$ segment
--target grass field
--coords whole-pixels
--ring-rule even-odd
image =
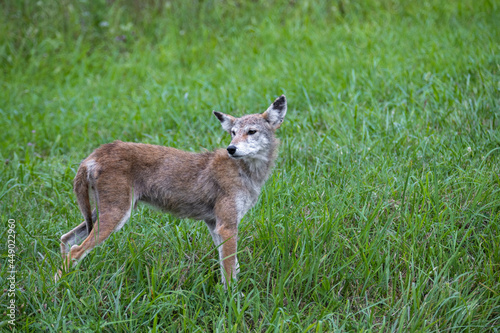
[[[0,331],[161,332],[500,332],[500,5],[494,0],[247,1],[32,1],[3,1],[0,16],[0,198],[2,264],[0,270],[2,285]],[[60,264],[59,237],[82,221],[71,186],[80,161],[101,144],[116,140],[161,144],[192,151],[224,147],[231,141],[211,112],[217,110],[237,115],[262,111],[283,92],[288,98],[288,115],[278,134],[282,143],[274,173],[267,182],[256,206],[242,219],[239,236],[239,259],[242,267],[236,291],[225,292],[220,282],[217,251],[203,222],[179,219],[140,205],[126,226],[97,248],[57,284],[52,279]],[[15,220],[15,297],[9,296],[8,227],[8,219]],[[15,300],[15,326],[9,324],[9,301]]]

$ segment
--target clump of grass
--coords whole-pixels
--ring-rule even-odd
[[[432,331],[495,331],[500,323],[499,175],[500,39],[498,4],[490,1],[428,2],[378,1],[355,2],[344,0],[336,2],[183,2],[85,1],[67,3],[9,2],[0,14],[1,66],[0,207],[1,220],[16,219],[17,291],[16,329],[59,331]],[[216,251],[202,223],[178,219],[141,206],[123,229],[89,254],[74,271],[57,284],[51,280],[60,263],[58,237],[82,220],[70,187],[79,162],[99,145],[116,139],[166,145],[193,151],[222,147],[229,141],[209,112],[214,109],[239,115],[249,112],[261,112],[279,94],[286,93],[290,110],[279,134],[282,142],[280,157],[256,207],[241,221],[239,238],[241,270],[237,290],[225,293],[220,284]],[[5,283],[9,269],[2,264],[0,278]],[[0,299],[4,307],[9,300],[5,292]],[[6,257],[6,240],[0,245]],[[3,318],[0,327],[10,327]]]

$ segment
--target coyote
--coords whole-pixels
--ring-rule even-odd
[[[55,279],[59,279],[64,271],[69,270],[70,264],[79,261],[95,247],[124,226],[137,202],[141,201],[178,216],[205,221],[219,253],[223,283],[225,288],[236,278],[239,268],[236,254],[238,225],[245,213],[256,203],[262,186],[270,174],[277,154],[279,141],[275,137],[275,130],[279,128],[284,119],[287,109],[286,97],[282,95],[274,101],[264,113],[246,115],[240,118],[214,111],[224,130],[230,133],[232,139],[227,149],[219,149],[212,152],[192,153],[164,146],[116,141],[112,143],[102,145],[82,161],[74,180],[74,192],[85,221],[61,237],[61,251],[63,258],[62,270],[56,274]],[[90,194],[95,200],[95,208],[91,209]],[[83,240],[82,245],[76,244]]]

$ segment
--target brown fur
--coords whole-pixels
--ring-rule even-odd
[[[94,247],[104,241],[113,232],[121,228],[128,219],[137,201],[142,201],[178,216],[205,221],[219,250],[224,284],[237,276],[238,266],[236,255],[238,224],[243,215],[257,200],[261,188],[271,171],[276,155],[278,142],[273,133],[280,125],[286,112],[286,100],[283,95],[275,101],[265,113],[235,118],[218,112],[214,113],[228,132],[232,133],[232,142],[228,148],[204,153],[190,153],[173,148],[154,145],[116,141],[99,147],[82,162],[74,180],[74,190],[85,221],[61,238],[61,251],[63,255],[63,270],[68,270],[72,262],[79,260]],[[92,210],[90,199],[93,193],[97,209]],[[233,156],[230,151],[231,146],[236,148]],[[250,131],[259,131],[258,136]],[[62,275],[58,272],[56,279]],[[82,240],[82,245],[76,245]]]

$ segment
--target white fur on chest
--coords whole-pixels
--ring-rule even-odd
[[[251,195],[246,191],[242,191],[236,196],[235,200],[237,215],[238,222],[241,220],[248,210],[254,206],[257,200],[258,196],[254,197],[255,196]]]
[[[254,206],[258,199],[261,189],[261,185],[256,183],[256,182],[243,175],[242,180],[244,187],[241,191],[239,191],[235,198],[236,209],[238,214],[238,221],[240,221],[247,212]]]

